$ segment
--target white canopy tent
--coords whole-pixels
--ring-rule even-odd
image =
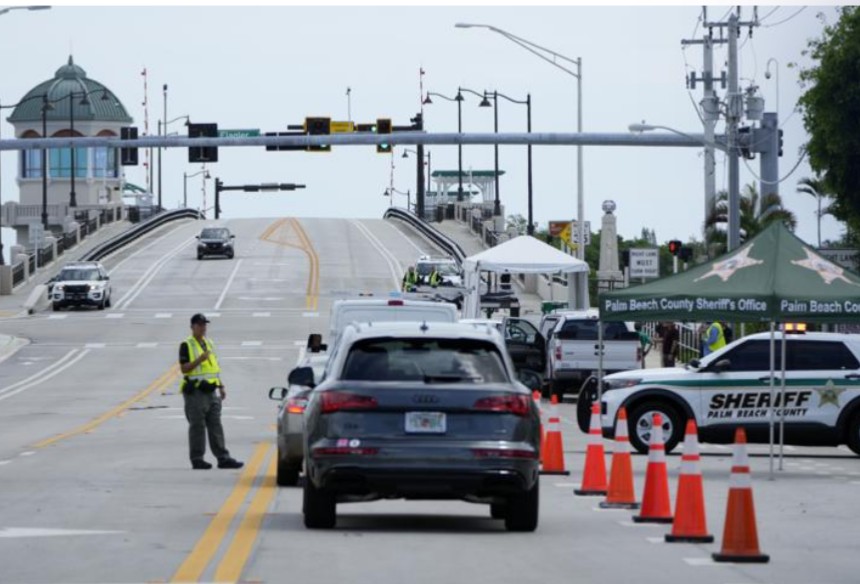
[[[501,273],[524,274],[542,274],[588,272],[589,268],[587,263],[563,252],[531,236],[519,236],[485,251],[466,258],[463,265],[465,281],[466,294],[463,311],[463,318],[478,318],[480,314],[480,271]]]

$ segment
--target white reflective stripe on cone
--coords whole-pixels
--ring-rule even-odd
[[[651,440],[649,446],[649,462],[665,462],[665,449],[663,441],[662,423],[662,419],[659,414],[655,414],[652,418]]]
[[[698,454],[699,450],[697,436],[694,434],[686,434],[684,439],[683,452],[686,454],[691,454],[695,453]]]
[[[732,463],[733,467],[741,466],[745,467],[749,467],[749,460],[745,442],[740,444],[735,444],[734,449]]]
[[[696,476],[701,475],[700,465],[698,456],[694,459],[687,459],[685,454],[681,461],[680,474],[683,475],[694,475]]]
[[[730,489],[752,489],[751,477],[748,467],[744,472],[733,467],[730,479]]]

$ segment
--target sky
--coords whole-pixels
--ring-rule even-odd
[[[189,113],[194,122],[217,122],[221,128],[253,128],[275,132],[315,114],[347,120],[347,87],[351,88],[352,118],[359,123],[386,116],[405,126],[420,108],[419,69],[424,68],[424,90],[454,95],[458,86],[499,91],[519,100],[532,94],[534,131],[574,132],[576,127],[576,80],[505,39],[486,30],[454,28],[456,22],[487,23],[572,57],[582,57],[584,130],[588,132],[626,132],[629,123],[645,121],[699,134],[702,126],[685,85],[685,74],[701,70],[702,53],[698,46],[682,50],[680,39],[702,34],[699,6],[649,7],[333,7],[56,7],[46,11],[9,13],[0,17],[0,102],[13,103],[66,62],[70,53],[88,75],[113,89],[142,129],[144,124],[142,69],[148,70],[149,124],[153,129],[162,111],[161,85],[168,84],[168,119]],[[389,201],[382,195],[389,183],[392,157],[375,153],[374,147],[337,147],[331,153],[267,152],[262,148],[220,149],[220,161],[208,168],[226,183],[295,182],[307,184],[306,190],[285,193],[225,194],[222,206],[224,217],[381,217]],[[604,199],[616,201],[619,233],[631,238],[645,227],[655,229],[658,242],[698,236],[704,217],[702,151],[684,148],[586,147],[584,156],[585,216],[597,228]],[[791,114],[801,93],[793,63],[803,64],[807,39],[821,35],[822,19],[834,23],[837,11],[826,7],[761,7],[758,15],[769,15],[740,48],[742,86],[759,85],[769,112],[776,108],[777,83],[763,75],[771,57],[779,63],[779,111],[785,132],[785,155],[780,161],[780,177],[794,167],[806,138],[800,114]],[[534,215],[539,224],[576,218],[576,162],[575,147],[534,147]],[[526,214],[526,147],[507,146],[500,148],[500,197],[508,212]],[[780,185],[785,204],[799,216],[798,235],[814,244],[816,236],[815,200],[796,192],[797,179],[812,174],[805,161]],[[201,167],[188,164],[186,150],[174,149],[164,152],[165,207],[176,207],[182,198],[183,172],[194,173]],[[428,132],[456,131],[456,104],[437,99],[423,111]],[[478,99],[468,95],[463,105],[463,131],[490,132],[493,128],[492,109],[478,109]],[[525,131],[526,108],[500,100],[500,131]],[[415,192],[415,159],[402,160],[399,147],[394,158],[394,187]],[[464,169],[493,169],[493,146],[464,147]],[[457,170],[457,146],[435,146],[431,148],[433,170]],[[3,200],[16,200],[14,154],[3,155]],[[822,239],[838,238],[843,228],[827,216],[822,221]],[[127,181],[145,186],[144,167],[126,167]],[[189,180],[190,204],[200,206],[199,177]],[[718,154],[717,189],[726,187],[726,165]],[[725,69],[726,50],[717,48],[714,67]],[[726,15],[727,6],[710,7],[711,20]],[[13,135],[6,110],[2,122],[2,136]],[[742,186],[755,178],[741,165]],[[701,85],[692,92],[693,102],[701,99]],[[750,18],[753,7],[743,7],[743,17]],[[11,234],[4,230],[4,243],[11,244]]]

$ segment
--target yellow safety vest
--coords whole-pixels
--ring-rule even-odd
[[[726,346],[727,345],[722,325],[718,322],[714,322],[709,328],[706,332],[706,339],[710,337],[710,331],[712,327],[716,327],[718,332],[717,340],[709,344],[709,348],[710,354]]]
[[[200,381],[205,380],[217,386],[221,386],[220,375],[220,369],[213,345],[209,339],[204,338],[205,347],[210,353],[209,357],[191,371],[185,375],[185,378],[192,381]],[[193,336],[189,336],[185,341],[188,348],[190,362],[193,362],[202,355],[203,350],[198,341]]]
[[[430,286],[435,287],[439,286],[438,285],[440,280],[440,276],[437,270],[433,269],[429,277],[429,282]]]

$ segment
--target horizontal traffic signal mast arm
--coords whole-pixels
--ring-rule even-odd
[[[132,140],[123,140],[119,137],[66,137],[11,139],[0,140],[0,150],[31,150],[93,147],[136,148],[239,147],[290,146],[362,146],[382,144],[403,145],[488,145],[492,144],[562,146],[576,145],[599,146],[641,146],[702,148],[704,138],[696,135],[686,136],[652,133],[633,134],[628,132],[618,133],[461,133],[394,132],[386,135],[367,133],[240,137],[207,137],[191,138],[183,136],[145,136]],[[725,138],[719,135],[716,139],[716,148],[725,149]]]

